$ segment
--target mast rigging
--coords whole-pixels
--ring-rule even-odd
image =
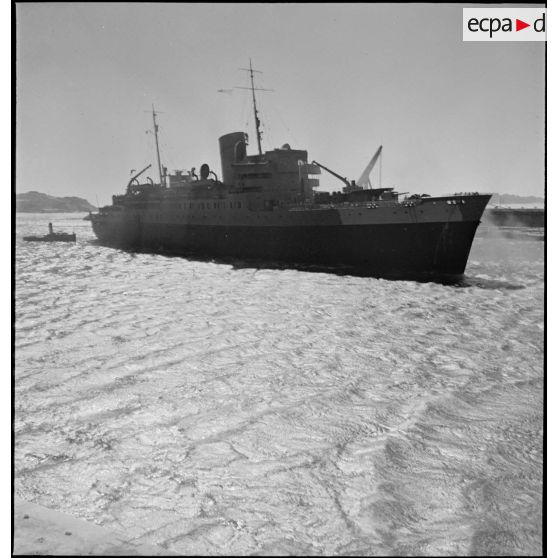
[[[160,185],[163,186],[163,180],[161,163],[160,158],[160,154],[158,140],[158,125],[156,121],[156,114],[153,103],[152,105],[152,112],[154,132],[155,138],[157,158],[159,176],[160,180]]]
[[[248,89],[252,91],[252,95],[254,116],[255,121],[256,135],[258,146],[258,152],[261,157],[262,154],[261,141],[262,137],[262,133],[260,129],[260,125],[261,123],[259,118],[257,109],[255,92],[256,90],[261,91],[274,91],[270,89],[260,88],[254,88],[254,73],[263,73],[260,71],[252,69],[251,57],[249,60],[249,68],[239,68],[250,73],[251,87],[248,88],[246,87],[235,86],[234,88],[241,89]]]

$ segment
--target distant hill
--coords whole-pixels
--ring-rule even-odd
[[[26,193],[16,194],[16,212],[39,213],[70,212],[84,212],[96,210],[96,207],[90,204],[87,200],[77,197],[57,197],[34,191],[31,191]]]
[[[544,204],[544,198],[535,196],[523,196],[508,194],[494,194],[491,200],[492,204],[506,205],[513,204]]]

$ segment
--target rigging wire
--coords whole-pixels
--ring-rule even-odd
[[[294,145],[300,145],[300,143],[298,139],[284,121],[278,109],[273,105],[271,105],[271,108],[274,113],[284,128],[287,134],[287,138],[294,140]]]
[[[142,152],[143,161],[147,161],[151,162],[152,166],[150,170],[146,172],[145,176],[150,176],[150,174],[156,166],[155,143],[153,134],[151,130],[145,130],[146,140],[142,142],[143,146],[143,154]],[[155,158],[155,165],[153,165],[153,161]]]
[[[296,138],[292,130],[288,127],[271,97],[266,103],[260,103],[262,116],[265,116],[265,122],[268,124],[266,128],[271,141],[271,149],[275,145],[279,145],[274,142],[274,131],[276,137],[277,127],[273,128],[273,124],[278,119],[283,128],[286,133],[286,138],[287,143],[293,144],[299,144],[298,138]],[[263,77],[260,73],[257,77],[259,82],[257,86],[265,89],[263,82]],[[283,140],[281,143],[285,143]]]
[[[258,112],[261,116],[260,121],[260,127],[262,130],[262,141],[270,150],[276,145],[274,135],[273,121],[267,109],[268,107],[268,103],[263,101],[263,95],[260,94],[258,105]],[[263,78],[263,74],[256,74],[255,79],[255,88],[264,90],[262,93],[266,91],[271,91],[264,87]]]
[[[241,121],[244,127],[243,130],[246,134],[249,134],[250,115],[249,100],[248,95],[242,93],[242,104]],[[249,78],[245,75],[243,83],[243,86],[249,86]]]
[[[382,171],[383,153],[383,149],[381,153],[380,152],[379,171],[379,186],[381,189],[382,185]],[[382,144],[383,146],[383,143]]]
[[[273,149],[273,146],[276,145],[273,134],[273,130],[270,119],[266,110],[263,109],[264,104],[260,102],[260,106],[263,107],[259,111],[261,115],[261,128],[263,128],[262,139],[262,143],[265,143],[268,149]]]
[[[159,141],[162,148],[161,150],[162,166],[166,167],[168,173],[173,169],[179,168],[176,163],[171,153],[171,148],[165,139],[161,139],[161,136],[159,136]],[[159,131],[161,128],[159,125]]]

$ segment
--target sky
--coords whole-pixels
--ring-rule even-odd
[[[168,170],[197,168],[205,162],[221,176],[217,137],[239,129],[249,133],[249,154],[257,151],[249,91],[231,88],[248,85],[247,67],[250,59],[256,70],[256,86],[274,90],[256,93],[263,126],[263,149],[272,149],[287,143],[349,179],[357,179],[379,145],[383,145],[381,184],[403,192],[436,194],[472,191],[544,196],[545,54],[543,42],[462,42],[462,4],[253,4],[47,3],[16,4],[16,191],[35,190],[57,196],[79,195],[95,205],[110,203],[111,195],[123,193],[131,171],[156,162],[150,110],[153,103],[159,114],[161,158]],[[321,174],[322,190],[338,190],[344,185],[330,175]],[[372,174],[373,185],[380,185],[379,167]]]

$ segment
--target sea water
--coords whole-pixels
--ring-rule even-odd
[[[544,338],[544,245],[537,230],[518,237],[476,234],[464,279],[457,284],[388,280],[292,269],[269,269],[127,252],[98,245],[83,214],[16,215],[15,288],[15,493],[20,497],[124,533],[130,539],[158,545],[183,554],[265,554],[434,555],[537,554],[542,552],[543,370]],[[23,242],[23,234],[46,234],[49,220],[60,230],[77,233],[77,244]]]

